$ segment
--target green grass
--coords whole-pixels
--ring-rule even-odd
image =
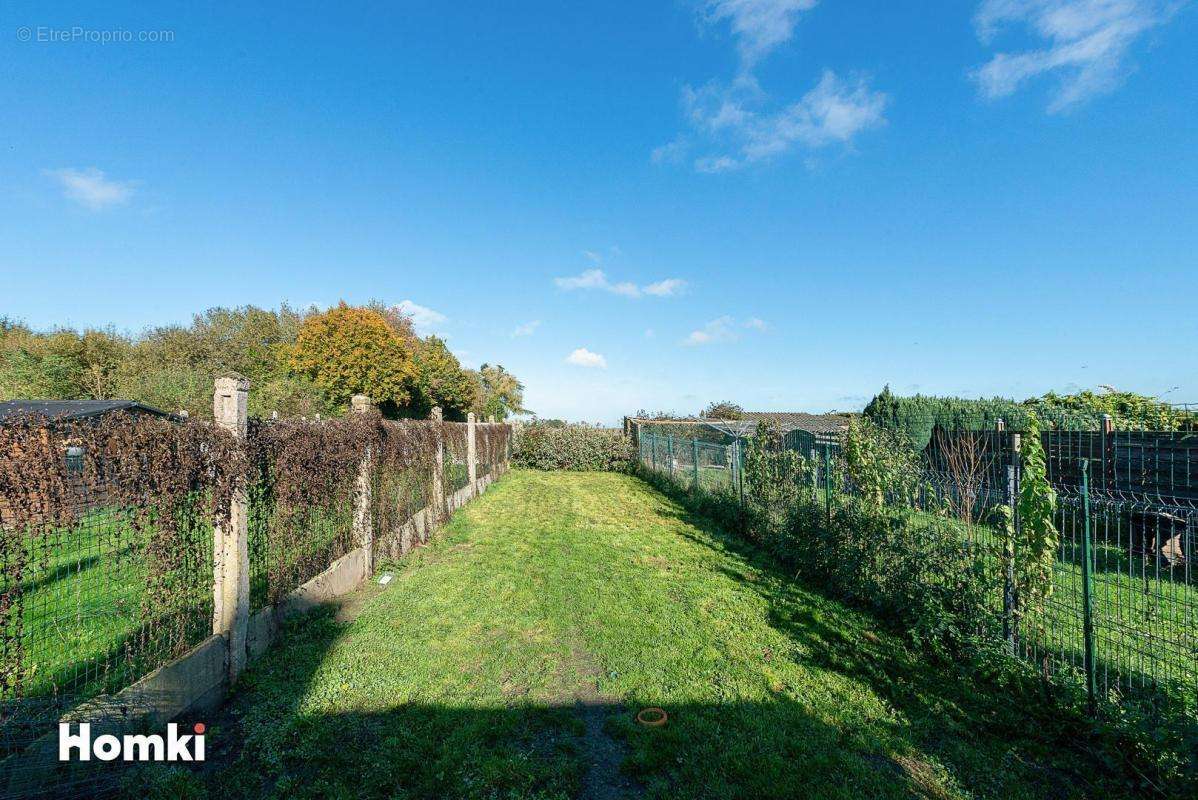
[[[87,697],[110,688],[126,679],[123,674],[115,675],[104,667],[120,647],[120,643],[139,629],[146,568],[136,553],[143,535],[135,532],[126,517],[111,509],[100,509],[86,513],[75,526],[31,539],[29,556],[22,580],[25,678],[21,692],[27,697],[38,697],[59,692]]]
[[[1152,557],[1128,554],[1129,532],[1098,512],[1094,516],[1093,608],[1099,692],[1164,693],[1193,715],[1198,698],[1198,585],[1184,565],[1158,567]],[[1054,672],[1068,672],[1073,682],[1082,680],[1084,656],[1081,532],[1081,512],[1064,505],[1056,517],[1064,539],[1053,569],[1053,592],[1042,610],[1033,612],[1022,628],[1025,656],[1040,669],[1046,655]],[[996,619],[1002,618],[1000,536],[990,525],[968,525],[930,513],[905,509],[898,511],[923,529],[945,531],[979,545],[984,567],[998,581],[992,604]],[[732,474],[717,468],[700,467],[700,485],[707,491],[729,490]],[[694,484],[693,466],[678,466],[671,475],[659,462],[659,471],[685,489]],[[857,501],[850,495],[833,493],[834,506]],[[824,501],[822,489],[817,492],[816,502],[821,508]]]
[[[245,675],[233,702],[209,734],[211,761],[200,773],[153,772],[151,784],[167,795],[220,797],[545,798],[641,796],[659,798],[933,798],[1126,796],[1119,778],[1091,757],[1072,724],[988,691],[951,667],[928,664],[870,618],[800,587],[767,558],[688,514],[635,478],[615,474],[514,472],[458,513],[434,543],[391,568],[397,576],[384,590],[372,584],[356,600],[352,622],[321,611],[290,627],[283,640]],[[665,728],[640,728],[632,716],[645,706],[662,706],[671,716]]]

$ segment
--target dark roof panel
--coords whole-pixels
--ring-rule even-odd
[[[0,423],[11,417],[23,414],[34,414],[52,419],[75,420],[98,416],[118,411],[125,411],[163,417],[172,416],[165,412],[153,407],[129,400],[14,400],[0,402]]]

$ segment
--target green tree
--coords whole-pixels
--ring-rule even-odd
[[[527,413],[523,403],[523,385],[509,372],[499,365],[483,364],[479,370],[471,376],[475,385],[474,411],[483,419],[493,417],[501,421],[513,414]]]
[[[700,417],[705,419],[726,420],[739,420],[743,419],[744,413],[744,408],[735,403],[727,401],[720,402],[712,402],[700,413]]]
[[[413,417],[425,418],[434,406],[441,406],[447,419],[464,419],[467,411],[471,410],[475,397],[476,386],[442,339],[433,335],[419,341],[414,357],[415,385],[412,401],[407,409]]]
[[[413,356],[416,349],[412,340],[405,340],[379,312],[373,309],[349,306],[343,302],[337,307],[307,318],[300,327],[290,361],[295,372],[309,378],[337,408],[346,408],[353,393],[365,393],[379,403],[385,413],[393,413],[410,401],[415,375]]]

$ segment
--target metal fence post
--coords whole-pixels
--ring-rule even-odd
[[[744,496],[744,456],[743,439],[737,437],[734,442],[734,450],[738,476],[739,498],[740,505],[743,507],[745,503]]]
[[[1091,714],[1095,714],[1097,703],[1096,646],[1093,617],[1093,557],[1091,539],[1090,502],[1089,491],[1089,459],[1081,459],[1082,492],[1084,523],[1082,546],[1083,570],[1082,581],[1083,609],[1084,663],[1086,675],[1086,683],[1088,707]]]
[[[730,488],[734,488],[736,479],[735,470],[735,459],[730,446],[726,444],[720,445],[721,457],[723,463],[730,476]]]
[[[1101,423],[1102,441],[1102,470],[1101,487],[1105,491],[1115,488],[1114,471],[1114,445],[1113,420],[1110,414],[1103,414]]]
[[[1003,624],[1003,634],[1012,655],[1018,655],[1018,643],[1017,596],[1015,584],[1014,562],[1015,558],[1015,543],[1020,527],[1018,508],[1019,480],[1019,464],[1021,440],[1020,434],[1012,433],[1011,438],[1009,462],[1007,468],[1006,500],[1011,513],[1010,530],[1004,532]]]
[[[373,474],[373,456],[371,448],[367,446],[359,469],[354,520],[354,538],[364,549],[364,580],[369,578],[373,573],[373,522],[371,514],[372,506]],[[371,398],[362,394],[355,394],[351,399],[351,411],[356,414],[367,414],[372,407]]]
[[[651,448],[651,463],[653,471],[657,472],[657,435],[654,433],[650,433],[649,436]]]
[[[813,443],[809,451],[809,463],[812,479],[812,503],[818,502],[819,477],[818,458],[816,450]]]
[[[693,488],[697,491],[700,487],[699,451],[699,444],[697,438],[692,438],[693,469]]]
[[[247,635],[249,616],[248,510],[248,497],[245,487],[239,487],[233,495],[228,522],[214,529],[213,633],[224,636],[228,647],[227,675],[230,684],[234,683],[245,666],[247,659]],[[214,418],[217,425],[227,430],[239,441],[245,441],[248,431],[248,401],[249,381],[243,378],[224,377],[216,379],[214,387]]]
[[[831,524],[831,447],[830,443],[824,442],[824,472],[826,519],[826,525],[830,530]]]
[[[674,474],[674,449],[673,445],[674,439],[673,434],[668,434],[667,439],[667,450],[668,472],[670,477],[673,478]]]

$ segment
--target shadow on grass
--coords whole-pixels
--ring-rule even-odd
[[[377,708],[328,713],[318,709],[330,683],[323,658],[347,630],[329,612],[317,612],[291,629],[285,643],[247,674],[233,702],[209,722],[209,761],[197,769],[112,767],[105,776],[111,788],[123,782],[124,796],[142,798],[572,798],[675,797],[698,798],[860,798],[945,797],[943,772],[895,736],[894,748],[871,747],[853,731],[814,717],[802,704],[778,692],[774,701],[670,704],[668,724],[653,729],[635,723],[636,707],[617,702],[503,702],[501,697],[476,705],[423,701],[400,703],[380,696]],[[1023,785],[1043,797],[1084,797],[1091,783],[1082,775],[1047,767]],[[601,747],[585,721],[588,715],[602,719],[597,733],[615,748]],[[814,622],[820,640],[832,641],[835,632]],[[616,759],[603,755],[604,749],[615,749]]]
[[[413,683],[420,693],[394,698],[397,684],[372,671],[369,655],[346,650],[363,645],[361,630],[338,621],[336,612],[320,611],[292,623],[278,645],[245,675],[234,699],[215,717],[207,717],[209,761],[196,769],[134,769],[124,764],[104,768],[84,795],[112,790],[124,781],[131,797],[608,798],[640,795],[665,798],[806,797],[818,798],[931,797],[1038,797],[1135,796],[1140,789],[1104,761],[1082,720],[1052,712],[1036,695],[1014,696],[980,683],[962,666],[926,663],[863,614],[849,614],[838,604],[805,589],[771,555],[725,532],[706,518],[669,505],[662,510],[699,529],[679,533],[704,547],[729,553],[712,565],[760,596],[769,623],[794,645],[789,652],[762,655],[811,665],[814,678],[806,684],[813,692],[833,685],[816,679],[822,672],[862,685],[891,708],[832,719],[818,717],[780,685],[767,700],[665,704],[671,720],[663,728],[647,729],[632,721],[637,707],[601,699],[585,707],[571,697],[529,700],[496,692],[483,682],[451,697],[439,695],[437,675]],[[616,759],[603,757],[587,717],[601,717],[597,732],[616,744]],[[644,705],[665,701],[641,696]]]
[[[1092,787],[1097,777],[1099,783],[1134,786],[1145,795],[1173,796],[1174,784],[1166,785],[1154,772],[1153,763],[1168,746],[1178,751],[1165,759],[1182,764],[1181,793],[1198,787],[1198,730],[1183,699],[1153,687],[1147,675],[1133,674],[1131,678],[1146,687],[1134,698],[1150,719],[1138,721],[1131,715],[1115,715],[1097,724],[1079,712],[1083,698],[1073,689],[1056,687],[1029,675],[1029,670],[1015,671],[995,651],[989,661],[961,652],[955,662],[936,662],[876,633],[826,624],[813,597],[836,603],[815,586],[806,585],[794,570],[764,548],[733,533],[692,506],[702,507],[705,500],[650,475],[646,481],[673,501],[668,514],[705,535],[680,534],[704,546],[718,548],[733,555],[752,570],[723,572],[752,587],[769,606],[769,624],[796,642],[804,643],[809,663],[860,680],[909,718],[920,744],[949,763],[969,757],[954,737],[965,734],[984,748],[1006,753],[1045,772],[1049,782],[1060,786],[1059,796],[1070,796],[1069,787]],[[1099,674],[1108,666],[1099,658]],[[879,630],[887,625],[878,619]]]

